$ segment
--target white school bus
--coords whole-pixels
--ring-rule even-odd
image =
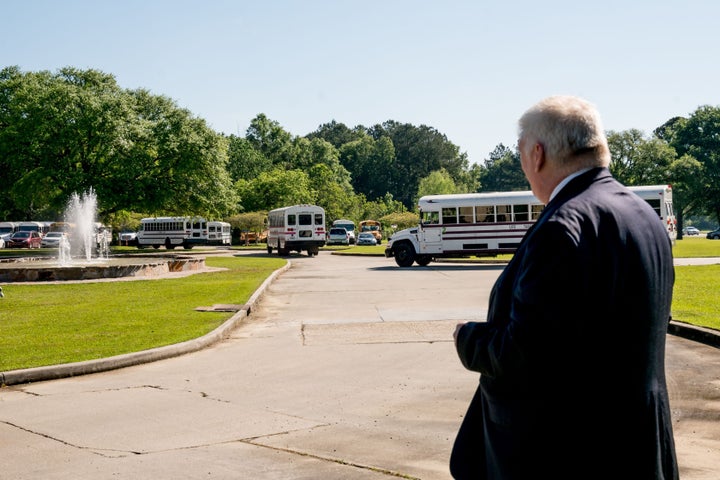
[[[426,267],[433,259],[442,258],[477,256],[492,256],[514,252],[529,228],[538,218],[544,206],[530,191],[436,195],[425,196],[419,199],[420,222],[418,226],[395,233],[388,242],[385,251],[385,257],[393,257],[399,267],[410,267],[415,263]],[[676,221],[673,213],[671,187],[666,185],[628,187],[636,194],[647,201],[654,209],[665,226],[670,239],[674,241],[676,237]]]
[[[424,267],[434,259],[439,258],[477,256],[492,256],[505,253],[513,253],[521,241],[526,232],[538,217],[544,206],[530,191],[431,195],[421,197],[419,201],[420,217],[420,224],[416,227],[396,232],[388,241],[385,251],[385,257],[393,257],[399,267],[408,267],[415,263]]]
[[[325,218],[325,212],[323,208],[315,205],[296,205],[275,209],[268,213],[268,226],[267,249],[268,254],[272,254],[273,248],[277,250],[278,255],[284,256],[293,251],[301,252],[306,251],[309,256],[317,255],[320,247],[324,246],[326,241]]]
[[[207,221],[207,230],[208,234],[207,241],[208,245],[212,245],[231,246],[231,223],[220,221]]]
[[[150,246],[156,249],[163,245],[168,249],[173,249],[178,246],[182,246],[185,249],[191,249],[196,245],[203,245],[207,244],[207,222],[204,218],[198,217],[154,217],[141,219],[140,227],[137,236],[137,247],[141,249]]]

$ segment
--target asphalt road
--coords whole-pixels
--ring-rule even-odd
[[[269,285],[252,312],[225,340],[199,351],[169,359],[91,375],[0,388],[0,479],[332,479],[450,479],[447,463],[454,436],[479,378],[459,365],[452,343],[452,332],[457,321],[484,320],[489,290],[503,266],[437,263],[425,268],[399,269],[392,260],[375,257],[350,257],[321,252],[318,257],[291,256],[292,266]],[[667,365],[674,429],[683,480],[716,480],[720,469],[720,349],[671,335],[668,339]]]

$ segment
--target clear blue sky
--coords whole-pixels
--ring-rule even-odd
[[[647,134],[673,116],[687,116],[702,105],[720,105],[720,2],[713,0],[611,0],[599,1],[379,0],[354,1],[336,0],[195,0],[1,0],[0,67],[18,65],[23,71],[56,70],[65,66],[97,69],[115,76],[121,88],[143,88],[171,98],[218,131],[243,136],[251,120],[262,112],[293,135],[302,136],[333,120],[346,124],[370,126],[389,120],[434,127],[469,156],[471,162],[482,163],[498,143],[515,146],[517,118],[531,105],[549,94],[580,94],[598,106],[608,130],[640,129]]]

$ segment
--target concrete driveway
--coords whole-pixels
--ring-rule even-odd
[[[437,263],[425,268],[401,269],[385,258],[337,256],[323,251],[318,257],[292,256],[292,266],[268,287],[252,314],[222,342],[188,355],[108,372],[0,389],[0,478],[17,479],[378,479],[401,478],[430,480],[450,479],[447,464],[454,436],[478,381],[477,375],[464,369],[457,359],[451,339],[457,321],[484,320],[489,290],[503,266]],[[717,479],[720,456],[720,350],[681,338],[668,336],[668,374],[682,479],[686,480]]]

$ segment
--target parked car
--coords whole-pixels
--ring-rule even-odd
[[[719,228],[707,233],[706,238],[709,239],[720,239],[720,228]]]
[[[120,245],[127,246],[137,246],[137,232],[130,230],[122,230],[119,235],[119,241]]]
[[[41,247],[54,248],[59,247],[60,241],[63,237],[66,237],[66,233],[62,232],[49,232],[41,239]]]
[[[328,237],[326,243],[328,245],[340,244],[343,245],[349,245],[350,241],[350,238],[346,229],[338,227],[334,227],[329,230]]]
[[[364,233],[360,233],[357,239],[357,244],[358,246],[363,245],[376,245],[377,241],[372,233],[368,232],[362,232]]]
[[[19,231],[12,234],[7,244],[8,248],[40,248],[42,239],[40,233],[35,231]]]
[[[697,228],[692,226],[688,226],[683,229],[683,234],[686,235],[690,236],[694,235],[698,235],[701,233],[700,232]]]

